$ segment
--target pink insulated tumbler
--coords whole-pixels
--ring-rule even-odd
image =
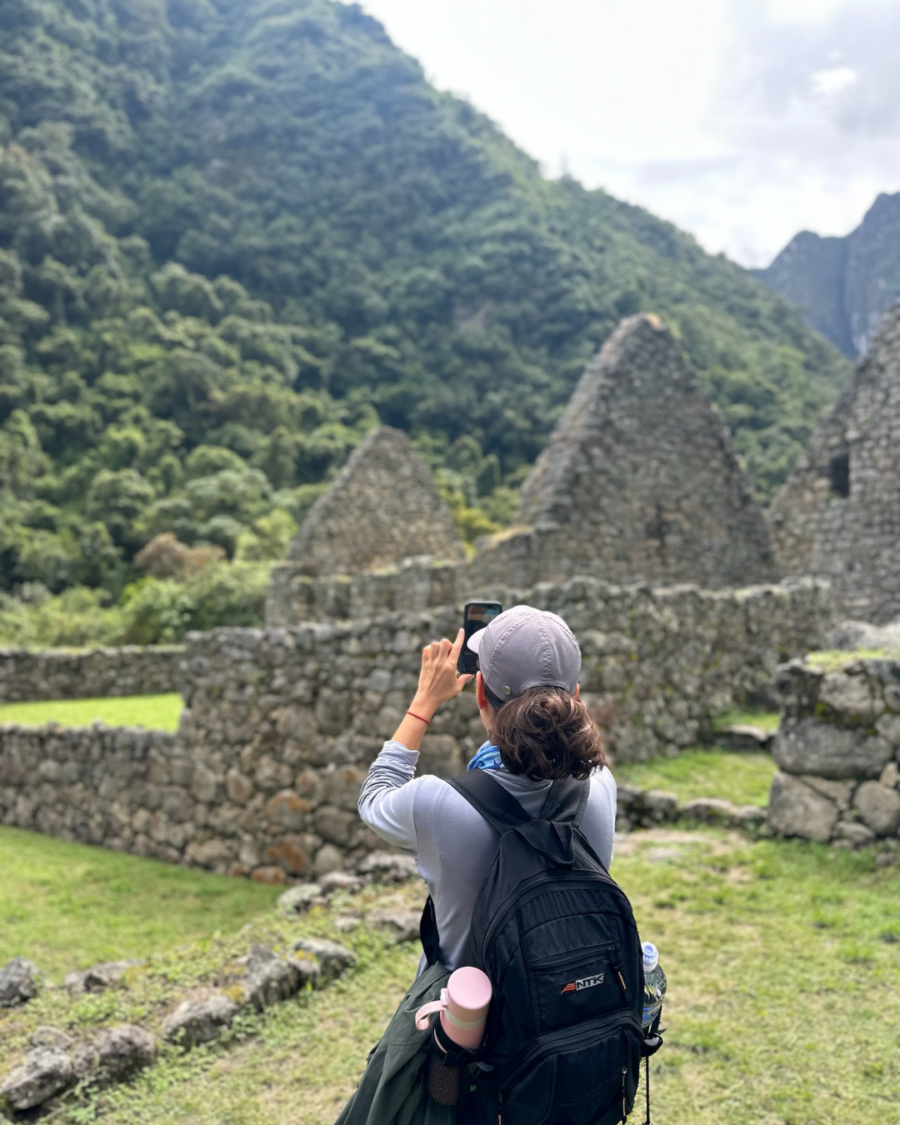
[[[416,1013],[415,1020],[418,1030],[425,1030],[429,1025],[430,1016],[439,1011],[442,1027],[449,1038],[458,1045],[467,1049],[475,1049],[481,1044],[492,993],[490,981],[486,974],[474,967],[463,967],[451,973],[445,988],[441,990],[441,999],[422,1006]]]

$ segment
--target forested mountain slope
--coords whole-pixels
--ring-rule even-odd
[[[185,543],[216,542],[232,553],[240,539],[258,554],[306,509],[316,490],[378,419],[410,431],[452,492],[458,516],[471,533],[508,514],[517,484],[539,450],[587,360],[623,315],[646,309],[666,316],[733,430],[761,498],[771,496],[847,372],[846,362],[790,306],[747,273],[651,215],[566,179],[552,183],[483,116],[466,103],[430,88],[418,64],[394,48],[380,25],[355,7],[314,0],[4,0],[0,4],[0,589],[36,580],[55,590],[77,582],[116,589],[128,578],[133,554],[158,532],[172,531]]]

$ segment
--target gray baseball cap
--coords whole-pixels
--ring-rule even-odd
[[[480,668],[484,681],[494,695],[501,699],[515,697],[535,686],[557,686],[573,694],[577,684],[581,667],[581,654],[577,640],[562,618],[555,614],[525,605],[520,605],[503,612],[485,628],[473,634],[468,641],[468,647],[478,655]]]

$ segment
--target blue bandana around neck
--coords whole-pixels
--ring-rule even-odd
[[[467,765],[467,772],[476,769],[501,769],[503,765],[499,751],[497,747],[486,741],[482,745]]]

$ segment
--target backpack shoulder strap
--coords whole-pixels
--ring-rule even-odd
[[[583,781],[568,778],[555,780],[551,786],[540,815],[540,819],[555,822],[572,824],[576,829],[580,825],[590,792],[590,778]]]
[[[532,819],[519,802],[500,783],[489,777],[485,771],[476,769],[459,776],[448,779],[448,783],[467,800],[500,835],[530,822]]]

